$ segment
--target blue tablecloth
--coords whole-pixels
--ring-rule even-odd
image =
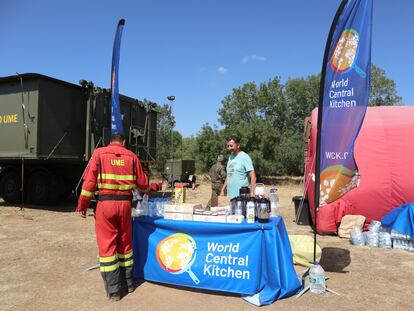
[[[189,221],[176,221],[146,217],[133,218],[134,278],[157,282],[202,289],[230,292],[242,295],[248,301],[257,305],[272,304],[275,300],[295,294],[302,288],[294,269],[291,248],[283,220],[279,217],[271,219],[270,223],[240,224],[216,223]]]

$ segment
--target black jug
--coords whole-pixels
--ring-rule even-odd
[[[250,195],[250,188],[248,187],[241,187],[239,191],[239,193],[240,197],[241,197],[245,200],[247,201],[249,199]]]
[[[270,207],[270,202],[268,199],[264,198],[261,198],[257,200],[257,207],[256,205],[257,211],[257,218],[259,222],[263,223],[267,223],[269,220],[271,208]]]

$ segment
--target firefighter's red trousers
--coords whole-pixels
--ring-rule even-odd
[[[133,263],[132,250],[132,233],[131,210],[131,201],[114,201],[99,201],[96,210],[95,216],[96,218],[95,227],[100,260],[100,271],[105,282],[105,286],[108,294],[119,293],[122,286],[133,286],[132,281],[132,267]]]

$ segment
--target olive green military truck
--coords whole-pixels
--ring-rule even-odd
[[[81,80],[78,85],[35,73],[28,73],[14,76],[0,77],[0,196],[5,202],[12,203],[53,204],[66,197],[79,187],[79,182],[95,147],[106,145],[110,139],[111,96],[109,90],[94,86],[92,82]],[[136,153],[143,161],[156,160],[156,150],[157,105],[148,101],[143,102],[120,94],[120,105],[124,128],[129,149]]]

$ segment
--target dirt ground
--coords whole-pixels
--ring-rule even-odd
[[[76,202],[72,199],[58,206],[46,207],[27,206],[23,209],[0,202],[0,310],[177,310],[181,311],[192,310],[340,310],[414,310],[414,297],[412,288],[414,281],[414,253],[400,250],[390,250],[351,246],[348,240],[332,236],[318,236],[317,242],[323,250],[321,262],[329,278],[327,282],[329,288],[339,292],[341,296],[331,294],[315,295],[307,293],[298,299],[292,297],[276,301],[271,306],[256,307],[235,296],[203,291],[197,291],[145,282],[138,287],[135,292],[126,296],[119,302],[108,301],[105,297],[103,285],[99,270],[84,271],[97,263],[97,249],[95,240],[93,216],[82,220],[77,213],[73,212]],[[289,234],[303,234],[313,236],[310,227],[297,225],[294,221],[294,208],[292,197],[301,194],[303,187],[299,184],[278,182],[275,186],[279,189],[282,214]],[[202,181],[200,186],[192,191],[187,191],[187,201],[206,204],[210,196],[210,182]],[[297,273],[303,271],[304,267],[296,266]]]

